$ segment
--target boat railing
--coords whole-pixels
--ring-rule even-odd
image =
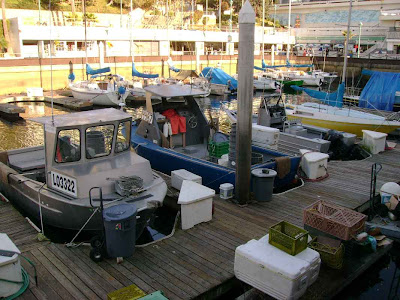
[[[345,94],[348,96],[360,96],[362,90],[361,88],[353,87],[346,87]]]

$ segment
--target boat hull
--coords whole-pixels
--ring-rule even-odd
[[[120,98],[117,92],[101,92],[103,91],[97,92],[84,91],[76,90],[71,88],[71,91],[74,98],[77,99],[81,100],[90,101],[95,105],[104,106],[117,106],[121,103],[124,103],[124,98]]]
[[[135,134],[132,134],[132,142],[138,154],[143,157],[149,160],[153,169],[160,171],[166,174],[171,174],[171,171],[179,169],[185,169],[202,177],[202,184],[219,192],[219,186],[223,183],[230,183],[235,184],[235,170],[227,167],[222,166],[212,162],[201,159],[199,159],[165,148],[159,146]],[[292,183],[296,175],[300,160],[300,157],[291,157],[291,168],[289,173],[282,178],[275,177],[274,186],[279,188]],[[276,169],[276,163],[274,162],[266,162],[254,165],[251,167],[252,169],[263,168]],[[280,153],[253,146],[253,151],[256,151],[260,153],[272,153],[276,156],[284,156]]]

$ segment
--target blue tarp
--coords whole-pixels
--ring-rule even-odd
[[[237,80],[223,71],[224,70],[217,68],[207,67],[202,70],[200,76],[207,78],[211,83],[227,85],[229,86],[229,90],[236,90],[237,88]]]
[[[134,76],[144,78],[155,78],[159,77],[159,74],[150,74],[140,73],[140,72],[136,70],[135,65],[136,64],[132,62],[132,76]]]
[[[255,68],[255,69],[260,70],[264,70],[268,68],[277,68],[288,67],[286,68],[293,67],[299,67],[297,68],[304,67],[308,67],[312,68],[313,66],[313,64],[291,64],[290,61],[287,60],[286,64],[284,65],[279,65],[269,66],[265,64],[264,60],[262,60],[262,68],[256,67]]]
[[[100,74],[104,73],[111,72],[111,71],[110,67],[103,68],[99,69],[95,69],[91,68],[89,64],[86,64],[86,74],[89,75],[93,75]]]
[[[319,100],[324,103],[332,106],[341,107],[343,106],[343,97],[345,88],[345,84],[341,83],[338,87],[337,91],[332,93],[329,93],[311,89],[307,88],[300,87],[292,85],[291,88],[297,91],[303,91],[307,93],[310,96],[314,98]]]
[[[172,65],[170,65],[169,67],[170,71],[171,69],[172,71],[177,73],[181,71],[182,70],[175,67]]]
[[[396,91],[400,91],[400,73],[382,72],[377,71],[363,70],[361,74],[367,75],[371,75],[371,77],[362,91],[359,101],[359,107],[373,108],[377,109],[382,110],[392,111],[395,100],[395,95]]]

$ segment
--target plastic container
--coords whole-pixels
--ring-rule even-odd
[[[300,149],[300,153],[302,157],[300,165],[303,171],[309,179],[315,179],[320,178],[326,176],[327,172],[327,166],[329,155],[324,153],[317,152],[313,152],[309,150],[304,149]]]
[[[214,157],[219,158],[223,155],[229,153],[229,141],[219,142],[215,142],[211,140],[210,139],[208,147],[209,155],[210,156]]]
[[[385,150],[386,140],[387,134],[385,133],[378,132],[367,130],[362,130],[363,134],[363,143],[368,149],[371,154],[376,154]]]
[[[255,199],[260,202],[271,201],[273,192],[274,180],[277,174],[277,172],[271,169],[262,168],[258,168],[251,171],[253,184],[253,190]]]
[[[308,274],[310,265],[307,261],[296,258],[267,245],[256,240],[252,240],[247,243],[236,248],[234,264],[234,272],[236,277],[240,280],[277,299],[296,299],[302,296],[307,289],[309,280]]]
[[[179,194],[178,202],[181,206],[181,222],[183,230],[189,229],[198,224],[202,222],[206,222],[212,220],[212,205],[213,197],[215,194],[214,190],[192,181],[184,180],[182,186],[181,191]]]
[[[252,127],[252,144],[263,148],[267,147],[276,150],[278,149],[278,145],[280,132],[279,129],[260,125],[253,124]]]
[[[220,185],[220,198],[225,199],[229,199],[233,197],[233,193],[234,187],[232,184],[228,183],[225,183]]]
[[[162,291],[158,291],[154,292],[139,299],[144,300],[167,300],[169,299],[165,297]]]
[[[344,245],[340,241],[336,241],[340,246],[327,245],[329,244],[323,241],[327,239],[327,238],[324,239],[320,237],[316,237],[307,245],[312,249],[320,253],[322,262],[327,266],[334,269],[341,269],[343,266],[344,252],[345,254]]]
[[[27,88],[27,97],[43,97],[43,88],[37,87],[35,88]]]
[[[171,186],[179,190],[180,190],[183,182],[185,180],[187,180],[195,182],[199,184],[202,184],[202,177],[188,171],[184,169],[178,169],[180,170],[175,170],[171,172]]]
[[[328,234],[343,240],[348,240],[364,230],[365,225],[366,215],[359,213],[355,211],[320,200],[305,208],[303,212],[303,224],[310,226]]]
[[[274,225],[269,228],[269,242],[270,244],[291,255],[295,255],[307,248],[308,238],[308,232],[305,230],[289,223],[285,221],[282,221]]]
[[[106,237],[107,254],[111,257],[128,257],[134,254],[136,237],[136,222],[137,208],[135,204],[119,204],[104,209],[103,215]]]
[[[308,276],[308,286],[309,286],[314,283],[317,279],[319,274],[321,263],[321,261],[320,254],[316,251],[308,247],[303,251],[294,256],[295,257],[305,261],[309,263],[310,265],[307,276]],[[259,242],[268,247],[275,249],[275,251],[281,252],[287,254],[285,255],[289,255],[281,250],[269,244],[269,234],[268,234],[258,240],[260,241]]]
[[[22,275],[19,254],[21,253],[19,250],[11,240],[5,233],[0,233],[0,250],[15,252],[15,254],[11,254],[8,256],[4,255],[0,255],[0,278],[6,280],[22,282]],[[22,284],[15,283],[4,281],[0,281],[0,298],[7,297],[16,293],[21,288]]]

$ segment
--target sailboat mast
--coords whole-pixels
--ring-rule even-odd
[[[133,55],[133,42],[132,27],[133,23],[132,16],[132,4],[133,6],[132,0],[130,2],[130,54],[132,62],[132,63],[134,62]]]
[[[290,34],[291,18],[291,0],[289,0],[289,5],[288,22],[288,36],[287,51],[286,50],[287,54],[287,61],[289,61],[290,53]]]
[[[342,82],[346,83],[346,77],[347,65],[348,57],[347,59],[348,53],[348,47],[350,32],[351,15],[352,9],[352,0],[350,0],[348,17],[347,30],[345,45],[344,54],[344,61],[342,78]]]
[[[87,43],[87,23],[86,6],[86,0],[83,1],[83,5],[84,23],[84,34],[85,42],[84,40],[85,52],[85,56],[86,64],[88,64],[88,60]],[[88,75],[86,75],[87,77],[88,80]]]
[[[265,24],[265,0],[263,0],[262,5],[262,59],[264,62],[264,38],[265,30],[264,32]]]

